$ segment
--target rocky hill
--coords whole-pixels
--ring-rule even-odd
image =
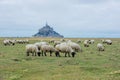
[[[52,28],[47,24],[44,26],[40,29],[39,29],[38,33],[37,33],[34,35],[32,36],[37,37],[63,37],[63,36],[53,30],[53,28]]]

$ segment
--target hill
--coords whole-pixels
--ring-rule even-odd
[[[55,31],[54,31],[52,27],[51,27],[47,24],[44,26],[40,29],[39,29],[38,33],[35,34],[34,37],[63,37],[65,36],[61,35]]]

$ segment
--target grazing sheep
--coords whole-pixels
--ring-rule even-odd
[[[56,48],[56,53],[55,54],[56,54],[56,56],[60,56],[59,52],[65,53],[65,57],[67,57],[67,53],[70,58],[70,53],[72,55],[72,57],[74,57],[76,53],[73,50],[71,47],[66,44],[58,44],[55,47]],[[60,51],[58,52],[58,51]]]
[[[85,40],[84,43],[84,47],[89,47],[88,40]]]
[[[104,51],[105,49],[104,45],[100,43],[99,44],[98,42],[97,47],[99,51]]]
[[[5,39],[3,42],[4,45],[7,46],[5,45],[10,45],[11,44],[10,41],[11,40]]]
[[[27,39],[22,41],[24,42],[22,43],[29,43],[29,40]]]
[[[102,43],[107,43],[105,44],[111,45],[112,43],[112,41],[108,39],[109,40],[106,40],[102,39]]]
[[[82,50],[79,44],[78,44],[74,42],[67,42],[67,45],[71,47],[74,51],[78,52],[79,50],[81,53]]]
[[[82,41],[81,40],[77,40],[77,43],[81,43]]]
[[[42,45],[41,47],[42,55],[42,57],[44,52],[45,57],[46,55],[47,57],[46,52],[50,52],[50,56],[52,56],[52,52],[55,52],[55,48],[53,46],[49,45]]]
[[[21,44],[25,43],[22,41],[24,40],[16,40],[16,43]]]
[[[104,45],[105,41],[105,40],[103,39],[101,40]]]
[[[8,45],[15,45],[15,40],[13,40],[5,39],[3,42],[3,43],[5,46]]]
[[[54,41],[54,47],[58,44],[62,43],[60,42],[62,41]]]
[[[48,43],[46,42],[36,42],[35,44],[38,48],[38,50],[40,50],[42,45],[48,45]]]
[[[13,40],[8,41],[12,44],[10,45],[15,45],[15,42],[17,41]]]
[[[53,39],[48,42],[50,43],[54,43],[55,40]]]
[[[64,42],[67,41],[63,38],[59,40],[62,42]]]
[[[94,44],[95,40],[90,40],[89,42],[90,44]]]
[[[112,41],[110,40],[105,40],[105,42],[109,45],[113,44],[112,43]]]
[[[36,56],[38,53],[38,56],[40,56],[40,52],[38,50],[37,46],[33,44],[27,44],[26,47],[26,53],[28,57],[30,52],[31,54],[32,52],[32,56]]]
[[[21,44],[23,44],[27,43],[28,45],[29,41],[28,39],[24,40],[16,40],[16,43]]]

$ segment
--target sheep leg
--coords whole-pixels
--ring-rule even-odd
[[[45,51],[44,54],[46,56],[47,56]]]
[[[50,56],[52,56],[52,51],[50,51]]]
[[[76,53],[74,52],[71,53],[72,57],[74,57]]]
[[[34,56],[34,53],[32,53],[32,56]]]
[[[70,57],[71,57],[69,52],[68,55]]]
[[[42,57],[43,55],[43,50],[42,52]]]
[[[60,55],[58,51],[55,52],[56,57],[60,57]]]
[[[38,54],[39,57],[41,53],[40,52],[36,53]]]
[[[27,56],[29,56],[29,52],[25,52],[27,53]]]
[[[65,53],[65,57],[67,57],[67,53]]]
[[[37,56],[37,53],[35,51],[35,56]]]

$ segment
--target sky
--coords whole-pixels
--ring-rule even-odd
[[[101,37],[106,38],[106,37],[115,38],[120,38],[120,0],[0,0],[0,37],[30,37],[36,33],[37,33],[39,29],[43,27],[46,23],[47,22],[55,31],[59,33],[65,37],[86,37],[97,38]]]

